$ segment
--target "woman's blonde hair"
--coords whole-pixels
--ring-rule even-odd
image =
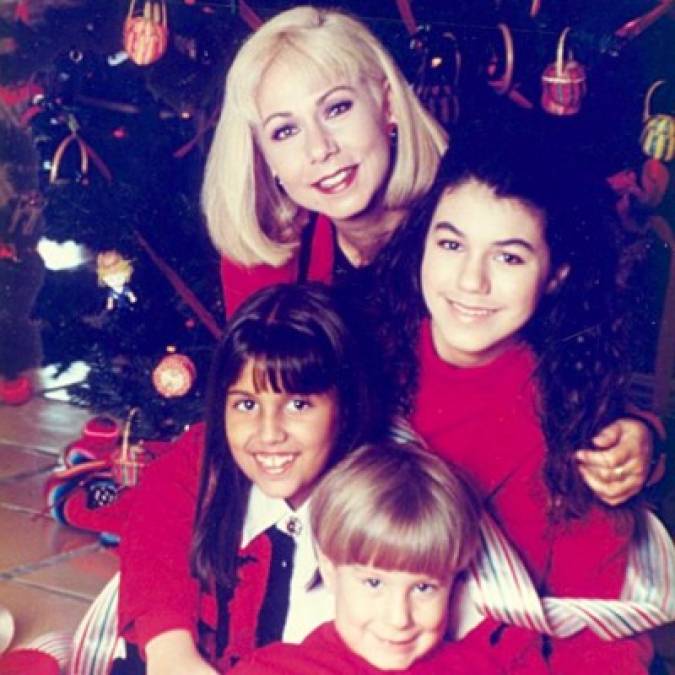
[[[256,104],[257,89],[268,66],[282,59],[296,67],[299,72],[313,72],[324,78],[342,76],[354,81],[361,77],[372,86],[389,86],[389,105],[398,130],[396,159],[383,198],[383,205],[388,208],[407,208],[430,187],[440,158],[447,144],[445,132],[422,106],[384,46],[362,23],[340,11],[304,6],[282,12],[264,24],[242,45],[227,74],[224,104],[207,161],[202,196],[202,205],[212,241],[222,254],[243,264],[265,263],[278,266],[288,260],[298,244],[294,226],[305,212],[277,188],[270,170],[255,143],[254,128],[259,119]]]
[[[426,575],[445,580],[466,566],[475,553],[478,542],[478,524],[480,508],[474,494],[450,466],[415,442],[388,442],[364,446],[342,461],[323,478],[313,492],[310,505],[311,525],[316,544],[323,555],[334,564],[359,564]]]

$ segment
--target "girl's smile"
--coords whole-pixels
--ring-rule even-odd
[[[258,388],[254,376],[255,363],[249,360],[238,378],[228,390],[226,399],[225,424],[227,439],[233,458],[244,474],[268,496],[286,499],[293,508],[301,506],[326,466],[333,447],[338,417],[336,397],[333,392],[321,394],[294,394]]]

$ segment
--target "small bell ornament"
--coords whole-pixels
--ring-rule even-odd
[[[99,286],[108,287],[108,297],[106,303],[106,309],[111,310],[117,307],[127,307],[136,303],[137,299],[129,284],[133,271],[133,264],[128,260],[124,258],[115,250],[100,252],[97,257],[97,274]]]
[[[145,0],[142,13],[140,15],[136,8],[136,0],[131,0],[128,15],[124,23],[123,34],[123,42],[124,48],[132,61],[139,66],[149,65],[159,60],[165,54],[168,44],[167,10],[165,0]]]
[[[169,348],[170,353],[163,357],[153,371],[152,376],[153,385],[160,395],[166,398],[174,398],[181,397],[188,393],[193,386],[196,376],[196,368],[192,360],[185,355],[175,352],[175,348]]]
[[[582,100],[586,92],[586,76],[584,67],[574,59],[570,50],[569,58],[565,61],[565,39],[571,28],[567,27],[563,31],[558,42],[556,61],[547,67],[542,76],[542,91],[541,104],[543,109],[548,113],[559,116],[573,115],[579,112]]]
[[[645,155],[654,159],[664,162],[670,162],[675,156],[675,116],[665,113],[651,114],[650,109],[651,99],[656,89],[666,82],[663,79],[653,83],[649,88],[645,97],[643,117],[643,128],[640,139],[640,144]]]

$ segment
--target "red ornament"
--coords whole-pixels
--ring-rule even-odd
[[[565,61],[565,53],[564,42],[570,28],[566,27],[559,38],[556,61],[548,66],[542,76],[542,91],[541,104],[543,109],[550,114],[562,116],[575,114],[579,111],[582,99],[586,92],[586,76],[584,67],[574,60],[571,52],[569,59]]]
[[[168,398],[181,397],[188,393],[194,382],[196,375],[196,367],[190,358],[182,354],[173,353],[164,357],[155,368],[152,375],[153,384],[160,395]]]
[[[131,0],[129,12],[124,24],[123,33],[123,42],[125,50],[133,62],[142,66],[151,64],[160,59],[166,51],[168,44],[167,10],[164,0],[145,0],[142,15],[134,15],[136,0]]]
[[[4,403],[10,405],[21,405],[29,401],[33,394],[33,387],[30,379],[26,376],[20,376],[11,380],[0,380],[0,403]]]
[[[7,259],[13,262],[18,262],[19,260],[16,249],[15,245],[11,243],[0,241],[0,260],[4,260]]]

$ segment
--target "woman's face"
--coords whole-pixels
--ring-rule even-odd
[[[478,366],[493,360],[511,344],[520,330],[533,315],[542,294],[557,285],[560,275],[551,280],[549,248],[545,240],[543,215],[520,200],[497,197],[490,187],[476,181],[468,181],[443,194],[435,210],[427,236],[421,268],[421,285],[425,303],[430,314],[434,345],[442,359],[459,366]]]
[[[268,496],[286,499],[293,508],[299,507],[305,500],[326,466],[332,452],[338,427],[338,406],[335,393],[305,394],[276,393],[270,389],[259,390],[254,381],[254,361],[248,361],[238,379],[228,388],[225,407],[225,425],[227,440],[235,461],[244,474]]]
[[[278,177],[287,195],[297,204],[309,210],[325,214],[337,223],[362,214],[385,183],[391,162],[391,148],[387,125],[390,120],[387,97],[383,87],[337,77],[328,80],[293,68],[279,60],[267,69],[258,88],[256,100],[260,120],[256,130],[257,142],[273,174]]]

